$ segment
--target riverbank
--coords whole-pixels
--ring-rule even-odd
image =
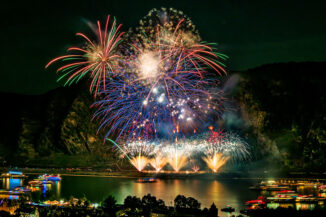
[[[326,173],[306,172],[293,172],[281,173],[277,174],[274,172],[247,172],[224,170],[217,173],[213,173],[209,171],[182,171],[178,172],[170,171],[163,171],[158,173],[154,171],[146,171],[140,172],[136,170],[130,170],[112,171],[111,169],[99,168],[26,168],[13,168],[1,167],[0,170],[1,173],[5,173],[12,169],[14,170],[21,171],[27,175],[52,174],[59,174],[63,176],[77,176],[100,177],[134,178],[149,177],[154,177],[162,179],[177,179],[190,178],[213,179],[251,179],[255,180],[268,179],[303,179],[309,181],[315,181],[317,180],[326,181]]]

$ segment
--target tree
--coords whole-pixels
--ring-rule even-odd
[[[145,206],[151,207],[153,208],[157,206],[157,201],[155,196],[151,196],[151,194],[146,194],[148,195],[143,196],[142,201],[142,205]]]
[[[109,195],[102,203],[102,207],[104,211],[109,212],[109,213],[113,211],[115,207],[117,201],[116,200],[112,195]]]
[[[181,195],[177,195],[175,199],[174,200],[174,204],[177,209],[184,208],[186,208],[187,202],[187,198],[185,196]]]
[[[124,206],[131,209],[131,210],[135,210],[136,208],[140,208],[142,204],[140,198],[138,198],[135,196],[131,197],[133,196],[127,196],[124,201]]]
[[[166,208],[165,203],[162,199],[158,199],[157,202],[157,208],[162,209]]]
[[[200,209],[201,204],[195,199],[191,197],[188,197],[187,200],[187,208],[196,209]]]

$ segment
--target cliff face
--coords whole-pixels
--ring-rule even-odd
[[[284,167],[293,170],[313,170],[324,171],[326,162],[326,82],[326,62],[319,63],[293,63],[265,65],[261,67],[249,70],[245,73],[241,73],[242,77],[236,97],[242,109],[243,116],[248,126],[246,130],[248,135],[250,135],[256,158],[270,158],[271,162],[280,164]]]
[[[299,168],[322,170],[326,162],[326,98],[325,73],[326,63],[287,63],[267,65],[240,73],[241,79],[234,96],[241,109],[242,118],[245,123],[243,130],[244,134],[253,148],[253,156],[255,160],[270,158],[272,162],[280,162],[282,166],[292,169]],[[104,130],[97,133],[98,123],[91,120],[94,111],[90,107],[94,100],[88,92],[87,84],[79,84],[66,88],[58,88],[43,95],[31,96],[4,93],[0,93],[2,101],[2,129],[0,133],[0,164],[5,160],[15,165],[48,166],[87,166],[114,164],[117,159],[110,143],[104,143]]]
[[[37,96],[28,96],[12,94],[3,94],[6,102],[5,118],[3,124],[8,128],[1,132],[0,143],[0,150],[2,158],[10,162],[17,164],[21,163],[37,165],[38,160],[44,162],[48,159],[55,158],[57,153],[67,156],[87,156],[94,155],[96,160],[111,160],[113,154],[111,145],[104,142],[104,131],[97,133],[97,123],[91,120],[93,112],[90,107],[94,100],[82,85],[76,85],[75,87],[69,88],[59,88],[43,95]]]

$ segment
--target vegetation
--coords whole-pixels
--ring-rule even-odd
[[[321,150],[326,150],[326,88],[324,84],[326,62],[321,63],[298,63],[276,64],[267,65],[241,73],[242,79],[235,97],[239,102],[246,125],[244,129],[250,142],[254,147],[256,160],[263,159],[268,159],[275,164],[275,162],[280,162],[280,166],[293,171],[301,170],[310,171],[325,171],[326,153]]]
[[[10,210],[14,210],[13,207],[19,205],[21,206],[15,212],[15,216],[28,216],[31,214],[42,216],[72,216],[107,217],[118,217],[122,216],[143,217],[156,216],[160,213],[160,216],[169,217],[187,216],[190,217],[218,217],[218,210],[214,203],[213,203],[209,209],[205,208],[201,210],[200,208],[200,204],[196,199],[179,195],[174,199],[174,207],[166,206],[163,201],[149,194],[140,199],[140,198],[133,196],[127,196],[124,201],[124,205],[117,205],[114,197],[109,196],[103,200],[100,207],[91,207],[86,197],[85,197],[79,199],[71,198],[68,206],[41,206],[28,204],[21,200],[17,201],[14,201],[6,199],[0,206],[1,208],[5,203]],[[326,212],[326,207],[317,206],[314,210],[297,210],[293,208],[262,209],[254,210],[245,210],[241,211],[244,215],[252,217],[264,216],[265,217],[275,216],[286,217],[294,217],[298,216],[306,217],[314,216],[318,217],[325,216]],[[4,211],[0,212],[1,216],[10,216],[8,212]],[[242,215],[238,215],[238,217],[243,217]]]

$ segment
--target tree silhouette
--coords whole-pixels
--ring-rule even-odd
[[[186,200],[186,206],[187,208],[196,209],[200,209],[201,204],[195,199],[191,197],[188,197]]]
[[[181,195],[177,195],[175,199],[174,200],[174,204],[177,209],[184,208],[186,208],[187,202],[187,198],[185,196]]]
[[[213,203],[208,211],[208,216],[211,217],[217,217],[218,215],[218,210],[215,205],[214,203]]]
[[[109,195],[102,203],[102,207],[104,211],[108,212],[112,212],[110,211],[114,210],[116,203],[117,202],[115,198],[111,195]]]
[[[135,210],[137,208],[141,207],[142,204],[140,198],[139,198],[135,196],[127,196],[124,201],[124,206],[131,209],[131,210]]]

